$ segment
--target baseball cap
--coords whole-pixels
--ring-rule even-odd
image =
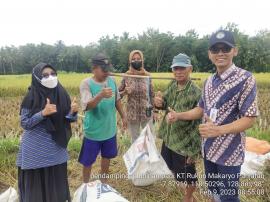
[[[92,59],[92,64],[94,65],[98,65],[105,71],[110,71],[112,68],[112,66],[109,60],[109,57],[105,54],[103,53],[99,53],[95,55]]]
[[[209,48],[213,46],[218,43],[223,43],[231,47],[235,47],[235,42],[234,37],[232,32],[225,30],[220,30],[212,34],[209,40]]]
[[[185,54],[181,53],[175,56],[174,56],[171,67],[172,68],[179,66],[177,67],[189,67],[193,65],[191,65],[191,61],[190,58]]]

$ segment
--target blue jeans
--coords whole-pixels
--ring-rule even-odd
[[[208,189],[216,199],[217,195],[221,202],[238,202],[240,201],[238,197],[239,181],[241,166],[225,166],[216,164],[204,158],[204,162],[206,179],[206,183],[208,187]]]

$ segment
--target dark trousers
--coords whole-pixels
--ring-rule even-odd
[[[208,187],[208,189],[211,193],[213,195],[218,195],[221,201],[222,202],[238,202],[240,201],[238,197],[239,183],[240,172],[241,166],[227,166],[219,165],[205,159],[204,157],[204,162],[206,179],[206,183]]]
[[[22,170],[19,166],[18,171],[18,185],[20,197],[20,202],[62,202],[71,201],[68,183],[67,174],[67,163],[62,164],[44,168]]]

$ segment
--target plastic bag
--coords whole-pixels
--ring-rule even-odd
[[[10,189],[8,189],[4,192],[1,194],[0,195],[0,202],[18,202],[19,200],[18,201],[18,196],[17,192],[14,188],[10,187],[8,188]]]
[[[110,186],[106,184],[102,183],[98,180],[91,182],[82,184],[74,193],[73,202],[128,202],[128,200],[127,200],[120,195],[117,191]]]
[[[149,124],[148,123],[142,131],[139,137],[135,141],[124,155],[123,157],[128,174],[128,178],[132,180],[133,184],[136,186],[147,186],[161,179],[165,178],[172,177],[172,174],[168,167],[166,163],[156,148],[155,139],[151,131]]]
[[[247,175],[245,176],[252,175],[260,174],[262,173],[264,164],[266,160],[270,160],[270,153],[269,153],[262,155],[257,154],[253,152],[246,151],[245,153],[245,157],[243,165],[241,167],[241,175]]]

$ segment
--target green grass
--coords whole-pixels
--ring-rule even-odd
[[[17,138],[13,138],[11,139],[1,139],[0,142],[0,168],[10,168],[14,166],[15,161],[16,157],[14,154],[17,153],[19,146],[19,139]]]
[[[246,132],[247,136],[253,137],[261,140],[265,140],[269,142],[270,142],[270,130],[261,130],[256,127],[254,127],[250,129]]]

